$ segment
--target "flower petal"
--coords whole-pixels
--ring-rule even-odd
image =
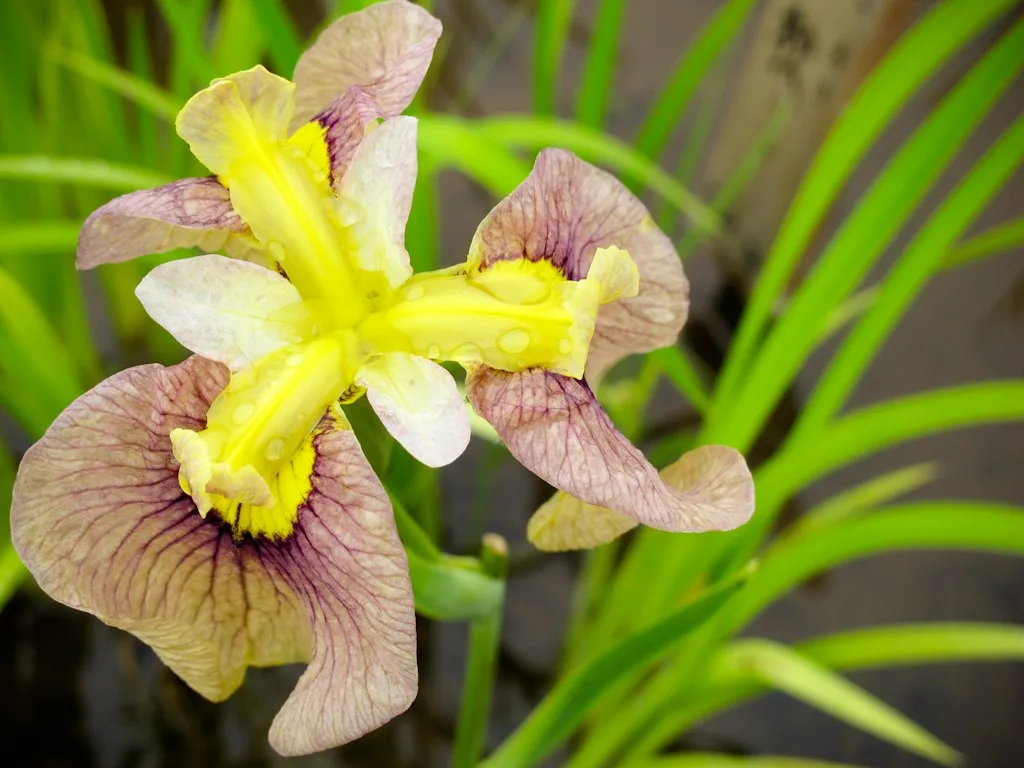
[[[195,157],[213,173],[228,180],[239,166],[261,159],[260,148],[268,141],[283,141],[287,135],[287,127],[294,108],[294,85],[287,80],[271,73],[260,65],[213,81],[210,86],[194,95],[179,112],[175,124],[178,135],[188,143]]]
[[[174,428],[201,429],[206,409],[228,381],[225,367],[195,356],[176,367],[144,366],[116,374],[74,402],[26,455],[19,469],[12,506],[12,537],[18,552],[45,592],[65,604],[86,611],[141,638],[194,689],[215,701],[227,697],[241,682],[246,667],[307,661],[311,663],[279,714],[271,733],[272,744],[281,752],[295,754],[327,748],[355,738],[404,710],[416,693],[414,615],[406,562],[388,501],[339,411],[324,419],[313,442],[317,453],[310,495],[300,511],[294,535],[282,542],[233,537],[229,527],[202,518],[179,484],[168,433]]]
[[[213,177],[183,179],[157,188],[133,192],[116,198],[93,212],[84,223],[79,237],[76,266],[80,269],[91,269],[101,264],[123,262],[140,256],[195,246],[211,252],[222,251],[239,258],[251,258],[256,251],[256,245],[249,234],[249,228],[231,206],[228,190]]]
[[[531,516],[527,528],[527,539],[539,549],[545,551],[563,551],[593,548],[612,541],[638,525],[637,520],[618,511],[587,503],[563,491],[558,491]]]
[[[140,282],[135,292],[149,315],[190,351],[226,364],[233,370],[240,370],[276,350],[311,337],[314,321],[296,288],[278,273],[257,265],[213,255],[205,255],[166,263],[155,268]]]
[[[163,661],[199,693],[213,700],[223,700],[241,684],[247,662],[262,665],[301,661],[309,658],[310,634],[297,596],[276,584],[253,552],[236,547],[228,530],[202,519],[179,485],[167,435],[172,426],[200,427],[206,407],[228,380],[226,368],[195,356],[172,369],[148,364],[112,376],[71,404],[24,457],[18,471],[11,510],[12,542],[44,592],[62,603],[93,614],[110,625],[130,631],[153,648]]]
[[[447,465],[459,457],[468,445],[470,437],[469,415],[454,379],[443,367],[422,357],[402,352],[395,352],[379,356],[362,367],[355,378],[356,383],[366,388],[368,400],[386,428],[413,457],[427,466],[436,467]]]
[[[352,86],[315,117],[317,122],[323,129],[329,158],[332,186],[337,191],[348,167],[356,151],[362,142],[369,126],[383,116],[369,94],[357,86]]]
[[[283,755],[297,755],[323,750],[352,740],[380,726],[409,707],[418,692],[413,600],[406,555],[398,536],[389,498],[368,464],[340,409],[326,419],[333,424],[316,438],[318,458],[314,471],[312,495],[301,511],[295,535],[282,543],[261,548],[264,558],[274,563],[306,607],[313,637],[312,660],[271,726],[270,744]]]
[[[352,85],[360,86],[372,97],[383,114],[389,116],[400,114],[412,100],[424,77],[441,31],[441,23],[424,9],[405,0],[392,0],[372,5],[362,11],[342,16],[324,31],[298,61],[293,78],[296,85],[296,110],[290,127],[293,131],[312,118]]]
[[[674,343],[686,319],[688,308],[688,284],[672,243],[656,226],[644,205],[611,175],[560,149],[547,149],[538,154],[532,173],[514,192],[497,205],[479,226],[470,249],[469,261],[485,268],[496,261],[526,258],[550,260],[574,281],[585,277],[598,248],[616,246],[628,252],[640,270],[639,294],[601,307],[587,363],[587,379],[595,386],[613,364],[628,354],[647,351]]]
[[[354,248],[351,255],[358,267],[371,274],[382,274],[391,288],[397,288],[412,275],[410,257],[404,246],[405,230],[411,206],[417,171],[416,118],[401,116],[386,121],[369,133],[355,152],[347,171],[336,187],[339,195],[339,214],[342,224],[352,227]]]
[[[536,369],[519,373],[509,373],[482,367],[468,375],[467,390],[474,409],[493,425],[513,455],[526,467],[552,485],[588,503],[621,512],[646,525],[668,531],[730,530],[748,521],[754,509],[753,482],[742,456],[729,447],[712,446],[689,453],[668,480],[676,489],[662,481],[649,461],[614,427],[585,382]]]

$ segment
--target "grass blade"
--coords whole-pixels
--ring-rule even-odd
[[[145,168],[112,163],[103,160],[59,157],[40,155],[28,156],[0,155],[0,178],[28,180],[44,182],[75,184],[122,192],[157,186],[169,182],[170,178]]]
[[[49,58],[88,80],[117,93],[136,105],[173,124],[182,102],[174,96],[164,91],[152,83],[118,67],[73,51],[52,46],[45,52]]]
[[[581,123],[600,130],[603,126],[617,58],[620,31],[625,10],[625,0],[601,0],[596,13],[591,41],[588,49],[584,71],[577,96],[576,118]]]
[[[576,123],[541,117],[524,117],[515,116],[480,120],[472,123],[491,139],[505,146],[537,151],[552,145],[571,150],[587,161],[608,167],[625,177],[644,185],[662,197],[684,215],[694,227],[712,237],[719,237],[724,231],[724,224],[718,215],[659,166],[639,153],[632,147],[607,134]]]
[[[418,135],[420,152],[426,157],[426,162],[436,169],[451,168],[460,171],[475,181],[496,197],[503,197],[511,192],[529,173],[529,166],[483,132],[475,129],[474,124],[457,117],[432,114],[420,117]]]
[[[655,160],[660,156],[665,144],[708,70],[739,30],[756,4],[756,0],[728,0],[715,14],[682,58],[650,111],[637,135],[634,143],[640,153]]]
[[[54,220],[52,221],[36,221],[23,223],[13,222],[0,222],[0,254],[14,254],[20,256],[43,254],[58,252],[73,252],[76,247],[81,221]]]
[[[805,657],[830,669],[844,672],[925,664],[1004,661],[1024,661],[1024,628],[1005,624],[936,622],[856,629],[819,637],[797,644],[794,648]],[[767,690],[735,662],[736,647],[751,641],[739,640],[720,649],[707,667],[707,674],[697,689],[686,692],[686,701],[679,699],[679,705],[667,709],[664,717],[644,737],[644,753],[685,731],[695,723],[759,695]],[[627,762],[628,768],[637,768],[646,762]]]
[[[802,408],[798,422],[788,440],[799,441],[818,433],[839,411],[893,329],[932,275],[941,268],[944,255],[963,234],[1024,160],[1024,115],[1000,137],[928,219],[884,281],[872,306],[845,340]],[[1024,25],[1019,44],[1024,47]]]
[[[304,47],[300,40],[290,16],[280,0],[250,0],[251,8],[263,31],[275,71],[283,76],[290,76]]]
[[[877,507],[920,488],[936,479],[939,475],[938,466],[934,461],[905,467],[873,478],[831,497],[802,515],[785,534],[787,540],[823,529],[871,511]]]
[[[748,670],[761,681],[839,719],[900,747],[944,765],[955,765],[961,757],[958,753],[897,711],[855,684],[783,645],[764,640],[750,640],[735,649],[736,662]]]
[[[788,311],[770,333],[733,399],[717,396],[708,421],[715,441],[733,444],[742,449],[750,445],[815,342],[820,327],[829,310],[857,285],[959,150],[962,144],[1024,66],[1024,18],[1003,35],[928,117],[885,168],[832,239],[796,295]]]
[[[805,177],[781,227],[750,300],[720,379],[715,406],[727,414],[741,384],[748,380],[747,370],[761,343],[763,332],[775,305],[823,218],[853,170],[901,108],[925,80],[967,43],[1013,5],[1013,0],[996,0],[980,4],[973,0],[948,0],[933,6],[893,46],[850,101],[827,137]]]
[[[1024,246],[1024,217],[1019,217],[992,228],[972,238],[948,254],[944,263],[944,269],[966,265],[987,256]]]
[[[561,59],[574,9],[575,0],[545,0],[538,4],[534,46],[534,109],[538,114],[554,114],[556,89],[560,68]]]
[[[683,350],[677,346],[673,346],[653,351],[649,354],[657,363],[661,370],[675,387],[699,413],[704,413],[709,405],[709,395],[700,376]]]
[[[557,684],[519,727],[480,768],[526,768],[535,765],[572,734],[586,716],[589,710],[600,702],[602,696],[626,676],[650,663],[679,641],[683,636],[712,616],[738,586],[735,581],[717,586],[648,629],[625,640],[582,667],[576,669]]]

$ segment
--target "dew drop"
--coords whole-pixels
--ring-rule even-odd
[[[429,345],[427,352],[427,357],[431,359],[440,359],[442,354],[440,346],[436,344]]]
[[[269,461],[277,461],[283,456],[285,447],[285,440],[282,438],[273,438],[267,445],[264,452],[265,458]]]
[[[424,287],[418,285],[410,288],[406,293],[407,300],[412,301],[420,299],[425,295],[426,291]]]
[[[244,402],[236,407],[232,415],[233,421],[237,424],[242,424],[249,420],[253,415],[255,411],[255,405],[250,402]]]
[[[504,352],[508,354],[516,354],[525,350],[530,344],[530,336],[527,331],[520,329],[512,329],[502,334],[497,340],[498,347]]]
[[[466,363],[479,363],[483,361],[483,356],[479,347],[472,343],[465,343],[453,348],[447,357],[455,362]]]
[[[559,353],[563,355],[567,355],[571,353],[573,346],[572,342],[568,339],[561,339],[558,344],[558,349]]]
[[[298,367],[302,362],[304,358],[303,354],[295,353],[296,354],[289,355],[286,360],[286,365],[290,367]]]

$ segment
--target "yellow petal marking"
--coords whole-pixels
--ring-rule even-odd
[[[384,311],[368,316],[356,331],[377,352],[403,351],[437,360],[449,360],[468,365],[483,364],[511,372],[538,366],[574,378],[582,378],[599,305],[637,294],[638,270],[627,252],[615,247],[597,250],[586,279],[572,282],[548,261],[500,261],[481,271],[467,271],[465,266],[414,276],[395,295],[394,303]]]
[[[202,516],[212,509],[235,528],[236,535],[245,533],[278,539],[290,535],[298,508],[308,495],[313,462],[311,434],[324,414],[351,383],[356,360],[354,335],[349,334],[327,337],[280,349],[264,357],[255,365],[233,375],[231,381],[209,408],[205,430],[174,429],[171,434],[173,453],[180,464],[179,477],[183,488],[192,496]]]
[[[294,106],[294,84],[259,67],[216,81],[192,97],[179,114],[176,123],[179,135],[188,142],[194,154],[229,188],[232,206],[250,227],[256,238],[282,266],[305,299],[323,299],[329,327],[350,327],[366,312],[369,304],[357,289],[346,254],[354,249],[335,211],[336,202],[328,180],[327,150],[322,127],[305,127],[289,141],[285,134]]]

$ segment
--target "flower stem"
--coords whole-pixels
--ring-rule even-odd
[[[471,768],[479,762],[483,748],[500,643],[501,623],[504,604],[503,598],[490,614],[471,621],[469,629],[469,646],[463,692],[456,728],[452,768]],[[504,581],[507,572],[508,548],[504,538],[497,534],[488,533],[483,536],[480,560],[485,574]]]

